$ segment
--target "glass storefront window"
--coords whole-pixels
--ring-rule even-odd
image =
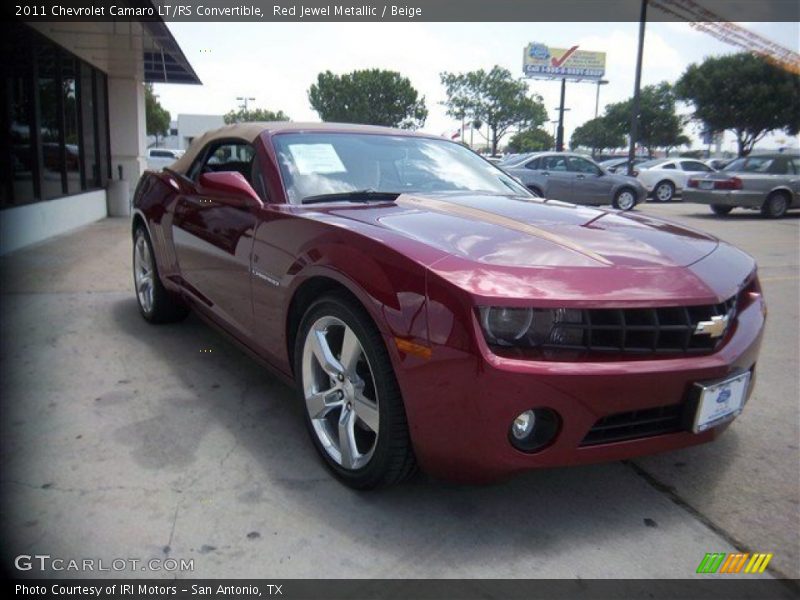
[[[3,56],[14,57],[13,61],[2,61],[0,74],[4,91],[0,100],[0,177],[0,208],[60,197],[103,186],[109,177],[110,163],[106,98],[106,75],[45,38],[22,23],[3,23],[0,47]]]

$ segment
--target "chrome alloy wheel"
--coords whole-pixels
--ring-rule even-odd
[[[303,345],[302,362],[302,381],[304,398],[314,431],[325,450],[334,462],[347,470],[357,470],[368,464],[377,445],[380,421],[379,414],[379,402],[372,370],[366,355],[358,338],[351,328],[338,318],[331,316],[322,316],[310,327]]]
[[[674,189],[672,185],[668,182],[664,182],[659,184],[655,191],[656,199],[662,202],[666,202],[671,200],[674,194]]]
[[[143,311],[148,315],[152,312],[154,297],[154,272],[151,252],[145,236],[142,232],[136,236],[134,251],[134,277],[138,301]]]
[[[618,208],[624,211],[631,210],[635,206],[636,202],[636,198],[633,192],[626,189],[620,192],[617,197],[617,204]]]

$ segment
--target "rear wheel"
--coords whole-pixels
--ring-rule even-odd
[[[732,211],[733,207],[728,205],[712,204],[711,207],[712,212],[718,215],[723,216],[728,214]]]
[[[134,235],[133,260],[133,272],[136,295],[140,313],[148,322],[156,324],[176,322],[185,318],[188,313],[188,308],[170,294],[163,286],[160,280],[150,238],[145,228],[141,225],[136,228]]]
[[[612,202],[613,207],[625,211],[630,210],[636,206],[636,196],[633,190],[629,188],[623,188],[616,193],[613,203]]]
[[[381,336],[371,319],[359,305],[344,295],[333,294],[322,298],[312,305],[302,319],[295,347],[295,372],[304,406],[306,425],[316,449],[330,470],[345,484],[356,489],[370,489],[399,483],[413,472],[416,464],[411,445],[403,402],[390,360]]]
[[[660,202],[667,202],[673,200],[675,193],[675,185],[671,181],[665,180],[658,183],[653,190],[653,197]]]
[[[771,218],[782,218],[786,213],[789,206],[789,200],[788,195],[783,192],[773,192],[766,200],[762,206],[761,212],[764,217]]]

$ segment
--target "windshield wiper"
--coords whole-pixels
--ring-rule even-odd
[[[314,204],[344,200],[355,202],[362,202],[386,200],[395,200],[400,194],[400,192],[377,191],[373,189],[363,189],[345,192],[324,194],[309,196],[302,199],[301,204]]]

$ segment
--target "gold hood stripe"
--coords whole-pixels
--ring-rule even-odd
[[[485,222],[530,235],[546,240],[585,256],[605,265],[612,265],[613,263],[601,255],[563,236],[558,235],[529,224],[484,210],[438,199],[402,194],[396,200],[396,205],[408,208],[423,209]]]

